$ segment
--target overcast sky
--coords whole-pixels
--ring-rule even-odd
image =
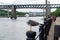
[[[45,4],[45,0],[0,0],[0,5],[7,4]],[[16,9],[19,11],[28,12],[38,12],[43,10],[40,9],[18,9],[20,10]],[[47,0],[50,1],[50,4],[60,4],[60,0]],[[56,9],[51,10],[54,11]]]

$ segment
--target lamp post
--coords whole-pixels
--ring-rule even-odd
[[[47,6],[47,0],[46,1],[46,17],[48,17],[48,13],[47,11],[48,7],[47,9],[48,4]]]
[[[51,10],[50,5],[50,1],[48,1],[48,15],[51,16]]]

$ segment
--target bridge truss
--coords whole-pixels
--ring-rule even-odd
[[[46,4],[22,4],[24,5],[0,5],[0,9],[11,9],[13,7],[11,6],[15,6],[16,9],[23,8],[39,8],[37,9],[41,8],[40,9],[46,8]],[[49,4],[47,5],[51,8],[59,8],[60,6],[60,4]]]

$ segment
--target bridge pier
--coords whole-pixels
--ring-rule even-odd
[[[16,19],[17,18],[16,13],[16,8],[13,4],[11,14],[11,19],[14,19],[12,18]]]

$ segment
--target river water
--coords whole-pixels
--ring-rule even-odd
[[[29,29],[29,24],[28,26],[27,22],[29,19],[34,20],[40,23],[43,23],[43,17],[28,17],[30,18],[24,17],[19,17],[15,20],[11,20],[10,18],[0,18],[0,40],[26,40],[27,36],[26,37],[26,33]],[[32,30],[37,32],[37,36],[39,32],[39,27],[37,26],[36,26],[32,28]],[[37,40],[38,40],[38,39],[37,38]]]

